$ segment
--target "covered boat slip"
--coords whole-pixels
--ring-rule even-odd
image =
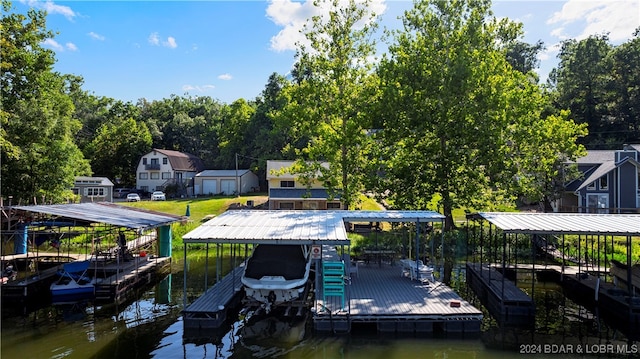
[[[349,331],[352,322],[376,323],[380,331],[421,332],[431,332],[437,323],[448,322],[441,328],[450,332],[479,331],[482,313],[464,301],[451,289],[442,284],[415,281],[403,274],[402,267],[397,265],[369,266],[359,265],[350,269],[351,262],[348,257],[350,242],[347,236],[346,223],[359,222],[391,222],[424,223],[442,222],[445,217],[436,212],[427,211],[332,211],[300,210],[296,211],[234,210],[223,213],[183,236],[185,251],[185,264],[189,244],[211,244],[233,246],[241,244],[295,244],[312,246],[313,263],[316,269],[315,296],[310,303],[303,298],[292,305],[304,305],[313,309],[315,329]],[[220,317],[219,308],[226,307],[226,303],[209,304],[208,310],[203,306],[214,301],[197,300],[190,304],[184,296],[185,327],[205,327],[210,324],[189,322],[196,312],[200,318],[210,317],[212,322]],[[228,275],[208,290],[203,297],[213,296],[216,291],[230,289],[223,285],[227,280]],[[188,271],[185,267],[185,284]],[[232,248],[231,253],[240,253]]]
[[[620,303],[605,309],[617,311],[612,317],[627,319],[627,323],[622,323],[623,328],[635,322],[633,332],[640,330],[640,303],[631,285],[631,270],[626,273],[628,286],[613,291],[602,274],[613,258],[613,254],[605,249],[613,247],[613,236],[624,239],[626,250],[626,263],[631,268],[632,257],[631,249],[633,237],[640,238],[640,215],[634,214],[539,213],[514,213],[483,212],[466,216],[468,220],[477,221],[479,225],[470,230],[468,243],[470,256],[467,267],[470,286],[497,320],[505,319],[505,312],[523,312],[523,304],[521,290],[489,264],[499,263],[502,268],[518,268],[529,271],[546,270],[545,264],[532,264],[536,254],[536,248],[558,262],[549,266],[560,270],[559,277],[562,283],[570,292],[581,293],[578,299],[584,299],[588,303],[601,308],[600,313],[605,312],[603,306],[607,303]],[[570,257],[566,252],[565,240],[567,235],[575,236],[587,246],[591,243],[592,255],[587,257],[587,249],[578,245],[576,249],[580,255]],[[527,242],[531,249],[531,256],[528,263],[525,259],[514,256],[511,249],[523,244]],[[545,248],[538,247],[542,236],[556,236],[557,246],[544,240]],[[553,247],[552,256],[545,250],[548,245]],[[474,232],[480,227],[479,233]]]
[[[3,268],[22,256],[30,258],[35,265],[34,272],[25,274],[14,281],[9,281],[2,286],[2,298],[5,303],[25,304],[32,301],[34,305],[45,304],[50,295],[49,286],[55,279],[56,272],[61,269],[61,264],[46,270],[40,267],[52,260],[51,249],[46,252],[40,251],[38,247],[53,246],[58,249],[59,263],[66,262],[68,258],[89,260],[90,266],[86,274],[104,279],[101,285],[99,299],[104,299],[108,301],[119,300],[134,292],[132,288],[148,283],[157,271],[164,272],[170,263],[171,249],[171,231],[169,226],[173,223],[183,221],[184,217],[103,202],[93,203],[21,206],[4,207],[2,219],[7,230],[3,234],[4,241],[15,241],[15,254],[1,256]],[[89,241],[81,248],[85,253],[81,255],[69,253],[70,249],[64,250],[59,247],[76,235],[84,235]],[[141,248],[152,247],[158,242],[158,253],[149,253]],[[157,234],[149,232],[157,229]]]

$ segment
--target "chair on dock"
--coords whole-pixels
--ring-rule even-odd
[[[416,261],[408,259],[402,259],[400,262],[402,270],[401,271],[401,276],[408,276],[411,280],[418,279],[424,281],[424,280],[434,282],[435,280],[433,273],[433,267],[425,265],[421,260]]]

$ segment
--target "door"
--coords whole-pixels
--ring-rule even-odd
[[[202,184],[202,194],[205,195],[214,195],[221,192],[217,190],[217,180],[213,179],[203,179]]]
[[[235,193],[236,189],[236,183],[234,179],[221,179],[220,182],[220,190],[223,194],[227,195],[231,195]]]
[[[609,198],[608,194],[587,194],[587,205],[589,213],[609,213],[608,209],[609,207]]]

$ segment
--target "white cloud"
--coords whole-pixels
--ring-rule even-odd
[[[231,80],[233,78],[232,75],[231,75],[227,73],[223,74],[222,74],[218,76],[218,79],[223,80]]]
[[[94,32],[89,32],[87,35],[96,40],[103,41],[105,40],[105,37],[101,35]]]
[[[31,7],[45,10],[49,15],[58,14],[65,16],[68,20],[72,20],[77,15],[70,7],[61,5],[56,5],[53,1],[47,0],[49,1],[27,0],[22,0],[21,2],[26,4]]]
[[[172,49],[177,47],[178,46],[176,42],[175,38],[170,36],[170,37],[167,38],[167,41],[163,42],[163,46],[167,47],[172,48]]]
[[[277,52],[297,49],[296,43],[309,44],[301,31],[306,23],[314,16],[326,16],[330,12],[328,7],[322,8],[314,6],[313,0],[307,0],[303,2],[299,2],[290,0],[271,0],[266,12],[267,17],[277,25],[283,28],[279,33],[271,38],[271,49]],[[367,9],[379,16],[381,16],[386,10],[385,0],[373,0]],[[322,5],[330,6],[331,2],[322,3]]]
[[[64,47],[61,45],[56,41],[52,39],[47,39],[43,41],[43,46],[49,47],[57,51],[64,51]]]
[[[171,48],[173,49],[178,47],[177,43],[174,37],[170,36],[165,40],[161,41],[159,34],[156,32],[149,34],[148,42],[152,45],[155,46],[159,46],[161,45],[165,47]]]
[[[151,33],[148,39],[148,42],[152,45],[159,45],[160,42],[158,33],[156,32],[152,33]]]
[[[190,91],[201,92],[206,92],[215,88],[215,86],[213,85],[193,85],[185,84],[187,85],[183,85],[182,89],[186,92]]]
[[[561,39],[568,38],[583,39],[591,35],[608,33],[610,41],[624,41],[630,38],[633,32],[640,24],[640,3],[636,0],[568,0],[563,6],[561,10],[555,13],[547,20],[547,24],[553,25],[558,24],[560,26],[552,31],[552,35]],[[571,31],[568,26],[572,24],[575,28]]]
[[[73,51],[77,51],[77,46],[74,44],[70,42],[69,42],[65,44],[65,46],[68,50]]]

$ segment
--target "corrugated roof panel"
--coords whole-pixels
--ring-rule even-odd
[[[304,241],[308,242],[321,241],[328,243],[340,243],[344,244],[348,242],[346,230],[344,226],[344,221],[367,221],[412,222],[418,219],[425,222],[441,221],[445,217],[436,212],[428,211],[352,211],[294,210],[290,211],[272,210],[230,210],[210,220],[182,237],[187,244],[201,241],[218,242],[236,241],[245,242],[274,241]]]
[[[101,202],[97,203],[86,203],[43,205],[21,206],[12,206],[12,208],[31,212],[47,214],[59,217],[81,221],[89,223],[103,223],[126,228],[139,229],[152,228],[181,221],[183,218],[178,216],[118,205],[107,202]]]
[[[536,233],[540,234],[549,233],[582,234],[629,235],[635,236],[640,235],[640,215],[634,214],[599,214],[577,213],[532,213],[510,212],[503,213],[493,212],[482,212],[477,214],[492,223],[499,228],[508,233]]]

